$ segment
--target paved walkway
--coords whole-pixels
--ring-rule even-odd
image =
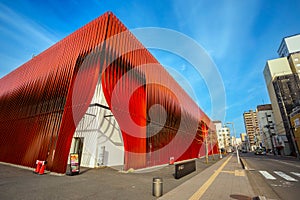
[[[224,200],[229,199],[247,200],[255,196],[245,172],[242,168],[241,164],[238,164],[235,155],[230,155],[216,162],[210,159],[209,164],[205,164],[203,159],[197,160],[197,171],[179,179],[174,179],[174,165],[168,165],[162,168],[146,173],[144,172],[124,174],[110,168],[100,169],[83,169],[80,175],[76,176],[67,176],[59,177],[46,174],[42,176],[36,175],[31,171],[0,164],[0,199],[70,199],[128,199],[132,200],[145,199],[176,199],[191,200],[198,199],[211,200],[220,199]],[[162,197],[158,198],[152,196],[152,177],[163,177],[163,189],[164,193]]]
[[[152,181],[153,177],[163,177],[163,192],[167,193],[208,168],[218,161],[220,160],[215,155],[215,160],[209,157],[209,163],[205,164],[205,158],[197,159],[197,167],[196,171],[179,179],[175,179],[174,176],[175,169],[174,165],[167,165],[152,171],[146,170],[138,170],[132,173],[123,173],[111,168],[95,169],[81,168],[81,173],[76,176],[57,176],[47,173],[44,175],[37,175],[32,173],[33,169],[28,170],[4,164],[0,164],[0,200],[20,199],[25,200],[39,199],[43,200],[54,199],[73,199],[84,200],[105,199],[113,199],[117,200],[121,199],[136,200],[156,200],[157,198],[152,195]]]
[[[202,199],[200,200],[229,199],[234,199],[243,200],[252,199],[255,195],[251,187],[248,179],[245,173],[240,164],[239,165],[235,156],[232,155],[228,157],[223,159],[212,166],[206,169],[200,173],[161,197],[158,199],[163,200],[172,199],[181,200],[179,199],[185,200],[189,199],[191,200]]]

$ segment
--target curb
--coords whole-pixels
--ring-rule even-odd
[[[248,167],[247,164],[244,159],[240,157],[240,161],[243,169],[248,170],[250,169]]]
[[[246,162],[243,158],[240,157],[241,164],[243,168],[243,169],[249,171],[247,170],[251,171],[253,169],[249,169],[249,168]],[[253,197],[252,200],[266,200],[268,199],[264,196],[255,196],[257,197]]]
[[[255,169],[251,168],[250,169],[246,161],[242,158],[240,158],[241,163],[243,168],[244,169],[248,171],[255,171]]]

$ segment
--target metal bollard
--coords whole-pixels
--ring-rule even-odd
[[[156,178],[153,178],[153,185],[152,192],[153,196],[158,197],[162,196],[163,194],[163,182],[162,178],[158,177],[154,177]]]

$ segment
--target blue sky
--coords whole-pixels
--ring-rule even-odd
[[[300,33],[300,0],[294,0],[175,0],[171,1],[160,0],[154,1],[90,0],[81,1],[71,0],[66,1],[10,0],[0,0],[0,77],[4,76],[30,59],[34,55],[38,54],[87,23],[107,11],[111,11],[130,29],[146,27],[158,27],[176,30],[192,38],[208,52],[217,67],[223,80],[226,94],[226,117],[224,121],[234,123],[237,134],[245,131],[242,116],[244,111],[255,109],[258,104],[270,103],[262,72],[267,60],[277,58],[277,50],[283,37]],[[212,106],[205,80],[193,77],[194,72],[187,62],[175,56],[165,52],[150,50],[162,64],[173,68],[187,79],[195,95],[195,100],[204,111],[210,115]]]

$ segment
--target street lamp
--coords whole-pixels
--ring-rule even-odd
[[[236,134],[234,127],[234,123],[232,122],[228,122],[225,124],[231,124],[233,129],[233,131],[235,138],[235,146],[237,158],[238,164],[240,164],[239,153],[238,149],[237,149]]]

